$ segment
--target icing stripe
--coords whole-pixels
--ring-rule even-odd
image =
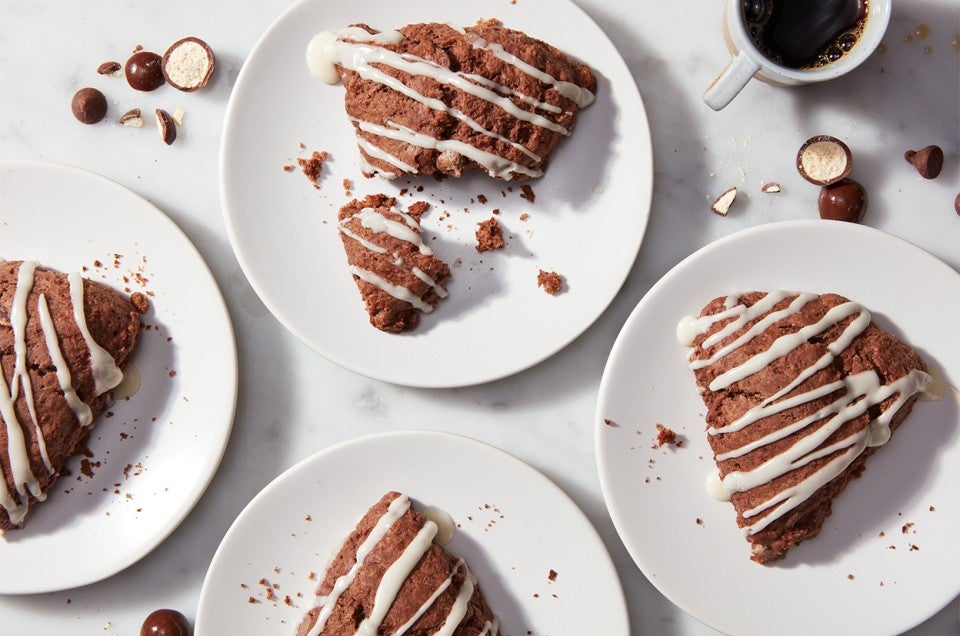
[[[593,94],[587,89],[570,82],[559,80],[545,72],[525,62],[518,57],[506,51],[501,44],[489,42],[474,33],[467,33],[466,37],[473,47],[483,49],[493,54],[496,58],[513,66],[528,75],[537,79],[543,83],[551,86],[568,99],[577,103],[578,107],[583,108],[592,104],[595,98]]]
[[[373,34],[360,27],[348,27],[336,33],[326,32],[315,35],[307,49],[307,63],[316,79],[335,84],[339,79],[339,67],[355,72],[363,79],[380,84],[430,109],[447,114],[481,135],[507,145],[523,154],[539,166],[543,158],[522,144],[484,126],[464,112],[437,98],[426,95],[384,70],[384,66],[415,77],[426,77],[484,101],[504,111],[517,120],[566,136],[570,136],[570,130],[536,111],[558,114],[565,112],[559,107],[537,99],[478,74],[455,71],[430,60],[408,53],[401,53],[384,47],[401,43],[404,36],[396,30]],[[373,131],[363,125],[374,126],[373,122],[354,121],[359,130],[415,146],[445,152],[455,152],[471,159],[496,178],[508,178],[513,173],[536,177],[542,174],[539,170],[526,167],[466,143],[454,144],[420,133],[398,134],[399,126],[387,134]],[[589,90],[567,81],[562,81],[522,60],[499,45],[457,28],[474,48],[482,51],[573,101],[581,108],[595,101]],[[385,150],[372,150],[377,146],[368,140],[366,144],[360,142],[361,153],[407,172],[416,173],[414,168]],[[521,109],[514,100],[529,106],[534,110]],[[363,162],[372,172],[377,170],[364,158]]]
[[[83,281],[80,275],[75,272],[68,275],[74,318],[88,348],[95,386],[96,393],[98,396],[115,387],[122,381],[123,373],[116,365],[111,355],[94,340],[87,327],[84,306],[84,298]]]
[[[338,578],[335,582],[331,591],[328,595],[318,599],[318,605],[321,609],[316,622],[310,630],[307,636],[319,636],[322,632],[327,621],[338,599],[354,580],[360,568],[369,554],[386,535],[392,525],[405,514],[410,507],[410,499],[405,495],[401,495],[390,503],[385,514],[380,517],[370,533],[358,548],[355,558],[355,562],[348,572]]]
[[[394,284],[373,272],[363,269],[351,264],[348,267],[352,274],[365,281],[377,287],[391,296],[400,300],[408,302],[417,309],[425,313],[429,313],[433,311],[433,307],[429,304],[423,301],[420,296],[403,286]]]
[[[779,337],[764,351],[759,352],[743,363],[715,377],[709,386],[710,390],[720,390],[765,368],[773,361],[788,354],[808,340],[853,316],[838,336],[826,345],[827,352],[803,370],[785,386],[750,409],[739,418],[721,427],[708,427],[708,433],[714,435],[739,431],[765,418],[842,391],[841,396],[817,411],[741,446],[716,455],[717,462],[738,458],[800,432],[820,422],[821,426],[796,441],[787,449],[748,471],[732,471],[721,480],[716,477],[708,482],[718,498],[728,498],[731,493],[749,491],[818,460],[831,458],[810,475],[742,514],[745,520],[758,518],[744,528],[748,534],[754,534],[802,503],[820,488],[842,473],[867,447],[882,445],[890,438],[889,424],[902,406],[915,394],[925,390],[931,377],[918,369],[883,386],[876,371],[861,372],[793,396],[785,397],[819,371],[830,365],[871,323],[870,314],[859,304],[848,301],[831,308],[816,322]],[[771,292],[747,309],[736,297],[728,297],[722,312],[697,318],[687,317],[678,325],[677,338],[689,345],[719,320],[735,319],[702,342],[703,349],[716,345],[754,321],[745,332],[704,360],[691,360],[690,367],[696,369],[712,365],[782,320],[799,311],[816,296],[789,292]],[[893,397],[893,403],[862,430],[830,444],[825,444],[844,424],[865,414],[869,408]],[[772,311],[774,306],[792,295],[796,296],[785,310]]]
[[[412,540],[404,549],[400,555],[385,571],[375,593],[374,603],[368,617],[363,620],[356,631],[357,636],[377,636],[381,624],[397,596],[400,589],[420,560],[430,547],[438,529],[434,522],[427,520]]]
[[[394,632],[393,636],[403,636],[413,625],[416,621],[420,619],[423,615],[452,583],[454,577],[461,567],[466,568],[465,563],[462,559],[458,559],[449,575],[410,618]]]
[[[398,140],[411,145],[424,148],[437,150],[441,152],[451,151],[465,156],[479,164],[494,178],[508,178],[514,172],[535,178],[543,175],[542,170],[535,168],[528,168],[496,154],[481,150],[461,141],[449,139],[440,140],[388,121],[388,127],[361,120],[353,119],[353,121],[361,131],[377,136]]]
[[[58,338],[45,296],[41,294],[38,300],[38,315],[45,338],[46,344],[55,368],[57,378],[61,389],[68,404],[75,415],[81,427],[88,427],[93,421],[92,411],[89,406],[80,399],[72,385],[72,377],[67,363],[60,349]]]
[[[38,264],[32,261],[25,261],[19,266],[17,284],[11,308],[10,321],[14,335],[15,365],[11,380],[10,392],[11,400],[16,401],[21,385],[24,391],[24,396],[34,429],[35,436],[42,461],[49,474],[53,474],[53,468],[49,458],[45,440],[42,434],[35,406],[33,391],[26,358],[27,351],[26,340],[27,310],[27,300],[34,284],[34,275]]]

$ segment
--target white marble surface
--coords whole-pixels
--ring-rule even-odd
[[[897,1],[884,49],[853,74],[827,85],[785,90],[753,81],[726,110],[715,114],[700,102],[700,94],[726,60],[718,2],[619,3],[608,0],[578,0],[620,50],[640,87],[652,126],[656,177],[651,222],[639,257],[619,297],[591,329],[559,354],[519,376],[477,387],[454,390],[413,390],[372,381],[343,370],[304,347],[271,316],[247,284],[227,240],[218,198],[217,156],[223,116],[233,81],[258,37],[289,4],[283,0],[252,2],[24,2],[0,0],[0,159],[39,159],[82,166],[120,182],[159,206],[194,240],[220,283],[235,324],[240,360],[240,394],[234,433],[217,477],[190,517],[151,555],[110,579],[83,588],[42,595],[0,597],[0,632],[12,633],[134,634],[149,610],[170,605],[193,617],[206,567],[227,527],[247,502],[282,470],[329,444],[370,432],[414,428],[440,429],[469,435],[511,452],[544,472],[572,496],[594,522],[617,563],[636,634],[699,635],[716,633],[669,604],[632,564],[606,515],[594,463],[592,437],[596,392],[609,348],[631,308],[659,277],[693,250],[744,227],[778,220],[815,217],[817,189],[802,181],[792,166],[797,146],[812,134],[829,133],[848,140],[856,155],[855,176],[870,191],[871,205],[864,222],[917,243],[955,268],[960,268],[960,220],[952,204],[960,188],[960,56],[956,47],[960,10],[952,0]],[[210,87],[189,96],[168,90],[136,96],[120,80],[95,75],[100,61],[123,58],[137,43],[155,51],[190,33],[206,38],[218,55],[218,70]],[[106,124],[84,128],[70,117],[69,99],[83,85],[99,86],[111,100],[111,117],[131,108],[184,107],[188,117],[174,146],[162,146],[153,129],[131,130]],[[904,150],[933,143],[944,147],[947,168],[937,181],[922,181],[902,159]],[[956,601],[910,633],[926,636],[960,633],[960,604]],[[744,192],[725,219],[708,212],[711,199],[734,184]],[[772,180],[783,184],[781,195],[759,194],[759,184]],[[920,23],[930,26],[926,39],[904,41]]]

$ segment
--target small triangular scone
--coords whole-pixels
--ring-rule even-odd
[[[445,263],[434,256],[432,250],[422,241],[419,219],[429,206],[424,202],[417,202],[409,206],[406,212],[400,210],[395,199],[376,193],[361,200],[353,200],[341,209],[339,215],[339,231],[347,257],[348,265],[365,303],[371,324],[380,330],[396,333],[414,328],[419,322],[419,312],[430,313],[447,293],[443,286],[450,277],[450,269]]]
[[[716,497],[730,500],[751,547],[753,560],[763,564],[782,558],[791,547],[818,534],[837,495],[864,470],[866,461],[902,422],[930,380],[922,360],[910,347],[876,326],[864,307],[837,294],[817,294],[774,291],[715,298],[696,316],[682,320],[678,329],[678,338],[693,348],[689,360],[707,410],[707,433],[719,471],[709,482]]]
[[[123,380],[123,370],[136,345],[140,328],[139,314],[129,299],[119,292],[74,273],[69,275],[41,268],[35,262],[0,261],[0,360],[3,372],[0,397],[0,529],[9,530],[22,526],[31,505],[44,499],[69,458],[81,451],[95,418],[111,401],[110,391]]]
[[[563,139],[571,134],[579,110],[593,102],[598,83],[591,69],[552,46],[516,30],[505,28],[497,20],[485,20],[464,29],[442,23],[412,24],[393,31],[378,32],[365,25],[355,25],[338,31],[318,34],[308,47],[308,62],[315,77],[333,84],[343,76],[346,112],[355,127],[364,175],[392,178],[402,175],[445,175],[459,177],[466,168],[480,168],[496,179],[527,180],[541,176],[550,154]]]
[[[475,578],[464,561],[452,555],[436,542],[438,524],[413,508],[409,497],[397,492],[389,492],[363,516],[330,563],[317,592],[317,605],[311,608],[298,627],[297,636],[342,636],[358,634],[450,634],[454,636],[498,636],[499,622],[488,606]]]

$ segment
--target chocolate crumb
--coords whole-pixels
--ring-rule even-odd
[[[283,171],[288,172],[292,172],[295,170],[295,166],[291,164],[287,164],[282,167]]]
[[[561,290],[564,284],[564,280],[563,276],[553,271],[546,271],[540,268],[537,278],[537,286],[543,288],[545,292],[551,295],[557,295]]]
[[[659,448],[668,444],[682,446],[682,444],[678,444],[677,436],[675,432],[659,423],[656,424],[657,435],[656,439],[651,448]]]
[[[502,232],[502,226],[495,218],[491,217],[490,219],[480,222],[476,231],[476,237],[477,243],[476,248],[478,252],[483,252],[495,249],[503,248],[505,245]]]
[[[695,521],[697,525],[703,525],[703,520],[700,518],[696,518]]]
[[[303,173],[311,183],[315,189],[319,190],[320,188],[318,181],[321,175],[323,164],[329,157],[328,151],[313,151],[309,157],[305,158],[298,158],[297,161]]]
[[[905,524],[904,524],[901,529],[902,534],[906,534],[913,528],[914,524],[915,523],[909,522]]]
[[[477,201],[482,204],[486,204],[488,200],[486,196],[483,194],[478,194],[477,197]]]
[[[550,568],[548,575],[548,580],[552,582],[556,580],[558,575],[558,574],[555,570],[551,569]]]
[[[527,185],[522,185],[520,197],[530,202],[531,204],[535,202],[536,196],[531,186]]]
[[[848,574],[847,577],[848,580],[854,580],[855,578],[854,574],[850,573],[852,574]]]
[[[143,314],[148,310],[149,306],[149,301],[141,292],[136,292],[131,295],[130,299],[138,313]]]

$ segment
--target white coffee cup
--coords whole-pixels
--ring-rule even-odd
[[[757,47],[750,35],[742,7],[744,0],[728,0],[725,4],[725,28],[728,46],[734,57],[708,88],[702,97],[705,103],[716,111],[724,108],[753,77],[774,84],[790,86],[820,82],[838,77],[854,69],[869,57],[880,43],[889,22],[891,13],[891,0],[867,0],[867,14],[864,25],[855,45],[837,60],[824,66],[810,69],[797,69],[781,65],[768,58]]]

